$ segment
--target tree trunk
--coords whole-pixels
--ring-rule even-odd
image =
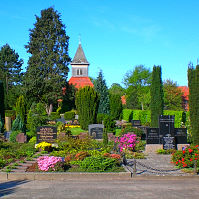
[[[48,105],[50,106],[46,105],[46,111],[48,115],[48,117],[51,113],[53,109],[53,105],[52,104]]]

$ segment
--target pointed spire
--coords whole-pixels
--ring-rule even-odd
[[[89,64],[86,58],[83,50],[81,44],[81,39],[79,42],[79,45],[75,55],[71,63],[72,64],[84,64],[89,65]]]

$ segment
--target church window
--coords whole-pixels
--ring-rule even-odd
[[[77,75],[82,75],[82,69],[77,69]]]

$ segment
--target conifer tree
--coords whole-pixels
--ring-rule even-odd
[[[2,81],[0,81],[0,133],[3,132],[3,127],[5,122],[5,118],[4,120],[5,117],[5,113],[4,100],[4,86]]]
[[[75,105],[76,103],[77,112],[79,116],[79,119],[80,125],[82,129],[87,130],[89,124],[92,124],[96,122],[96,118],[98,107],[98,96],[97,92],[91,87],[87,86],[82,88],[81,88],[76,92]]]
[[[151,106],[150,104],[151,112],[151,126],[154,127],[158,127],[158,123],[159,115],[162,115],[163,113],[163,109],[164,105],[163,100],[163,87],[161,75],[161,66],[154,66],[153,69],[152,75],[151,92]]]
[[[106,85],[106,82],[103,77],[102,71],[100,71],[98,76],[94,84],[94,87],[97,92],[98,93],[100,98],[99,102],[98,113],[109,114],[110,114],[110,107],[109,96],[108,89]]]
[[[19,96],[18,100],[17,98],[16,107],[16,115],[20,115],[21,119],[21,120],[25,125],[25,116],[26,112],[25,107],[25,102],[23,94],[22,96]]]
[[[189,64],[188,69],[188,77],[189,95],[189,101],[190,119],[191,127],[193,143],[196,145],[197,144],[199,144],[199,88],[199,66],[198,64],[194,70],[194,68],[192,64]]]
[[[66,34],[65,27],[62,23],[60,18],[60,14],[52,8],[48,8],[41,11],[41,17],[36,16],[36,23],[34,24],[34,28],[30,30],[30,41],[26,46],[27,52],[31,54],[28,63],[27,71],[25,75],[25,79],[24,84],[27,97],[33,101],[37,102],[41,102],[45,103],[46,107],[46,112],[50,115],[53,105],[57,104],[57,100],[62,97],[62,89],[65,85],[67,81],[68,71],[68,66],[70,59],[68,54],[68,50],[69,38]]]

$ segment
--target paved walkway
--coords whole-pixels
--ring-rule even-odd
[[[156,177],[156,178],[148,176],[143,178],[133,178],[129,180],[102,180],[90,179],[61,181],[57,180],[51,181],[14,181],[0,182],[0,197],[4,199],[8,198],[19,199],[54,199],[52,198],[61,199],[119,199],[123,198],[128,199],[140,199],[144,198],[149,199],[189,199],[187,198],[195,199],[199,198],[198,186],[199,187],[199,177],[177,177],[170,179],[172,177]]]
[[[187,173],[186,173],[176,168],[174,164],[171,164],[171,155],[164,155],[153,153],[149,153],[147,157],[146,155],[146,159],[140,159],[136,160],[136,163],[137,175],[154,175],[163,176],[167,175],[182,176],[187,176],[192,175]],[[133,167],[132,165],[129,169],[129,170],[133,171]],[[128,163],[133,163],[133,161],[132,160],[128,160]]]

